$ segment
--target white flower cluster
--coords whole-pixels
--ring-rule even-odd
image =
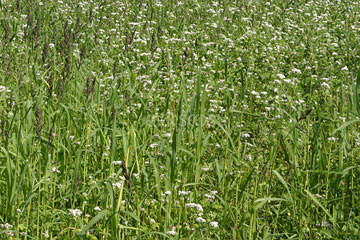
[[[186,208],[197,208],[198,211],[203,212],[203,209],[201,205],[200,204],[192,203],[187,203],[186,206]]]
[[[77,209],[69,209],[70,216],[71,215],[75,217],[81,216],[82,213],[81,210]]]

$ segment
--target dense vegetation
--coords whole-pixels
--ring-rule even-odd
[[[297,1],[205,0],[136,0],[78,1],[0,0],[0,118],[0,239],[333,239],[360,239],[360,138],[359,134],[360,98],[360,20],[359,1],[342,0]]]

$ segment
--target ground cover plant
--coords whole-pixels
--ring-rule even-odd
[[[360,239],[360,184],[359,91],[360,20],[359,1],[284,1],[280,0],[264,1],[237,0],[229,1],[190,0],[176,1],[172,0],[42,1],[36,0],[18,1],[0,0],[0,132],[0,239]]]

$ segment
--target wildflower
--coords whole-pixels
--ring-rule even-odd
[[[209,223],[210,226],[214,228],[218,228],[218,223],[219,222],[213,221]]]
[[[5,87],[0,85],[0,93],[5,91],[7,89]]]
[[[74,216],[75,217],[81,216],[82,213],[81,210],[77,209],[69,209],[70,215]]]
[[[13,237],[15,235],[14,231],[6,231],[4,232],[5,234],[6,235],[10,237]]]
[[[203,218],[201,217],[197,217],[199,218],[196,218],[196,221],[201,223],[205,223],[207,221]]]
[[[112,186],[117,187],[120,191],[122,184],[121,182],[120,182],[115,182],[117,183],[113,183]]]
[[[208,200],[213,201],[215,198],[215,196],[210,194],[205,194],[204,196],[208,198]]]
[[[278,79],[284,79],[286,77],[282,74],[278,74],[276,75],[280,78]]]
[[[322,85],[320,86],[327,87],[325,88],[330,89],[330,87],[328,83],[324,82],[320,84]]]
[[[175,232],[176,228],[177,227],[172,227],[172,230],[168,231],[167,234],[170,235],[175,236],[176,234],[176,230]]]
[[[156,143],[152,143],[154,144],[150,144],[150,148],[154,148],[158,146],[158,144]]]
[[[46,238],[49,238],[49,234],[47,229],[44,233],[41,234]]]
[[[4,224],[0,224],[0,228],[4,229],[8,229],[13,228],[13,225],[9,224],[10,223],[6,223]]]
[[[99,206],[97,206],[93,209],[96,211],[101,211],[101,210]]]
[[[301,74],[301,70],[296,68],[293,68],[292,71],[294,73]]]
[[[173,230],[171,230],[166,233],[169,235],[175,236],[176,234],[177,233]]]
[[[186,206],[186,208],[197,208],[198,211],[203,212],[203,209],[201,205],[200,204],[192,203],[187,203]]]
[[[245,133],[240,136],[243,138],[249,138],[250,136],[250,134],[246,133]]]
[[[185,196],[187,195],[190,194],[190,191],[179,191],[179,193],[178,193],[181,197],[182,195]]]
[[[117,165],[122,165],[122,161],[113,161],[112,164]]]

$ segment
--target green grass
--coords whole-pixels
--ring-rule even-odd
[[[360,144],[359,117],[360,7],[358,1],[207,1],[203,0],[165,1],[68,1],[13,1],[0,1],[0,128],[0,239],[354,239],[360,239]]]

